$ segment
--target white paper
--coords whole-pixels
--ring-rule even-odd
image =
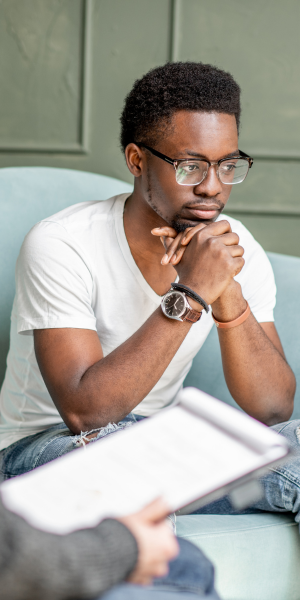
[[[47,531],[63,534],[84,527],[91,527],[107,516],[119,516],[135,512],[155,498],[162,496],[173,511],[228,484],[233,481],[286,455],[288,451],[285,439],[249,417],[198,390],[187,388],[179,394],[180,404],[161,413],[73,452],[27,474],[4,483],[1,487],[2,498],[7,507],[27,519],[32,525]]]

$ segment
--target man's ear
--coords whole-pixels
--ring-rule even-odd
[[[126,146],[125,152],[125,157],[128,168],[131,173],[136,177],[140,177],[142,173],[143,168],[143,164],[145,160],[145,155],[139,147],[135,143],[131,143]]]

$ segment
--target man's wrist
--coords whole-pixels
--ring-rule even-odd
[[[232,283],[229,284],[222,294],[212,305],[212,311],[216,319],[221,322],[227,322],[232,321],[240,316],[245,310],[247,306],[246,301],[243,296],[240,284],[233,280],[232,279]]]
[[[202,312],[203,310],[203,306],[201,304],[197,302],[193,299],[189,297],[187,297],[188,302],[194,311],[195,310],[199,312]]]

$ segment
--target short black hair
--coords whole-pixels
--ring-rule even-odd
[[[238,129],[239,127],[241,109],[240,104],[240,88],[233,78],[231,74],[209,64],[204,64],[200,62],[177,62],[166,64],[151,70],[140,79],[136,80],[132,89],[126,97],[121,117],[121,131],[120,140],[123,151],[130,142],[143,142],[149,145],[154,144],[170,122],[174,113],[181,110],[225,113],[235,116]]]

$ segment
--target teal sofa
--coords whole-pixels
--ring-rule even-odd
[[[181,516],[177,518],[177,533],[200,546],[215,563],[217,588],[224,600],[300,600],[300,542],[298,528],[290,515],[257,514],[235,516],[213,515]],[[24,236],[36,222],[74,203],[98,199],[105,199],[115,194],[132,190],[129,184],[104,176],[72,170],[28,167],[0,169],[0,385],[4,377],[6,356],[8,351],[10,314],[14,291],[14,266]],[[298,313],[300,286],[300,259],[276,254],[270,254],[278,288],[278,296],[276,310],[276,322],[288,360],[296,374],[300,378],[300,327]],[[216,330],[214,329],[196,357],[185,384],[195,386],[235,406],[224,380]],[[300,392],[298,388],[296,397],[294,417],[300,419]]]

